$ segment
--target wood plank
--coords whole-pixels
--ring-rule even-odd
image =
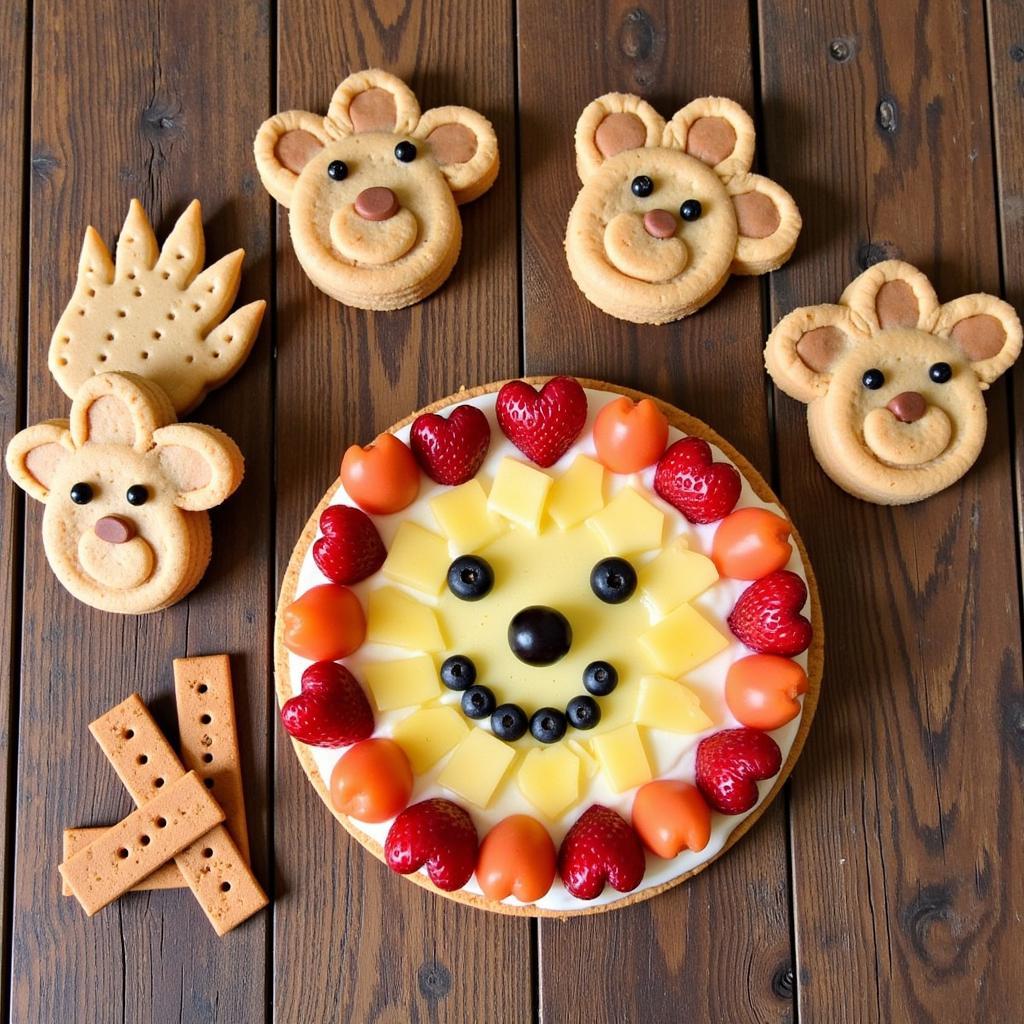
[[[22,252],[24,215],[27,199],[25,88],[28,35],[27,4],[22,1],[5,5],[0,16],[0,51],[6,55],[0,66],[0,108],[6,112],[0,123],[0,171],[7,186],[0,194],[0,439],[5,443],[23,425],[25,332],[23,318],[24,286]],[[11,684],[0,687],[0,844],[0,891],[3,901],[0,911],[0,948],[5,978],[9,952],[9,889],[13,877],[8,848],[14,834],[13,790],[9,784],[15,759],[17,694],[14,681],[18,679],[21,587],[21,552],[23,497],[6,477],[0,496],[0,554],[5,568],[0,575],[0,670]],[[0,996],[0,1016],[6,1016],[7,986],[5,981]]]
[[[42,507],[30,502],[27,525],[17,809],[16,883],[13,927],[12,1020],[152,1020],[177,1011],[182,1019],[253,1020],[264,1014],[268,913],[220,941],[188,892],[130,895],[115,910],[91,921],[61,895],[57,868],[63,827],[115,821],[130,810],[130,800],[87,732],[87,723],[138,688],[167,726],[174,722],[171,658],[188,653],[233,653],[256,871],[266,881],[266,679],[268,648],[271,412],[268,338],[265,333],[241,375],[201,406],[195,418],[228,430],[249,457],[246,482],[226,506],[213,514],[214,557],[206,578],[191,598],[166,612],[134,619],[95,612],[75,602],[48,572],[39,536]],[[266,7],[233,0],[212,4],[37,1],[34,12],[31,210],[29,268],[28,421],[66,414],[67,403],[46,370],[46,346],[54,325],[72,290],[83,229],[91,222],[112,244],[133,194],[143,200],[161,238],[193,195],[203,199],[208,256],[217,257],[242,244],[249,252],[240,301],[268,295],[269,210],[258,200],[251,151],[251,131],[268,112],[270,52]]]
[[[457,389],[516,373],[518,341],[512,14],[508,1],[361,6],[340,17],[335,3],[282,0],[278,5],[278,107],[325,111],[336,84],[351,71],[380,65],[409,81],[424,108],[456,102],[482,111],[496,126],[503,166],[494,189],[463,209],[463,250],[453,275],[437,294],[409,310],[373,314],[347,309],[315,290],[296,263],[283,210],[277,218],[277,424],[279,444],[277,547],[279,577],[306,518],[336,475],[340,454],[349,443],[363,443],[419,405]],[[283,730],[276,735],[275,818],[278,896],[275,912],[274,1012],[279,1021],[338,1019],[449,1020],[527,1019],[531,1012],[530,924],[481,913],[429,894],[389,871],[356,844],[332,818],[302,774]]]
[[[609,317],[585,301],[570,277],[562,246],[567,216],[579,188],[573,152],[574,126],[586,102],[609,90],[641,93],[666,117],[697,95],[729,95],[754,111],[748,5],[601,4],[574,6],[522,0],[518,16],[526,371],[567,372],[600,378],[652,392],[703,418],[741,449],[766,474],[770,474],[770,448],[760,348],[763,327],[758,280],[732,279],[714,302],[688,320],[662,327],[638,327]],[[600,917],[540,924],[541,1010],[543,1019],[643,1019],[788,1020],[791,1014],[789,913],[783,803],[779,800],[732,853],[688,884],[643,904]]]
[[[804,410],[783,395],[776,397],[781,486],[815,560],[830,629],[822,708],[794,778],[792,813],[800,1017],[834,1021],[1014,1020],[1024,999],[1024,977],[1018,967],[1024,925],[1014,911],[1024,900],[1020,837],[1024,824],[1020,779],[1021,657],[1005,383],[988,391],[989,435],[981,460],[960,484],[917,506],[884,510],[846,497],[817,470],[809,450]],[[984,13],[980,2],[923,6],[858,2],[812,6],[791,1],[760,4],[768,168],[794,186],[807,225],[797,259],[771,281],[775,317],[799,305],[833,300],[862,267],[887,256],[902,256],[930,274],[941,299],[999,287]]]

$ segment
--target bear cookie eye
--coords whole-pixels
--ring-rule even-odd
[[[952,368],[947,362],[938,362],[930,366],[928,373],[931,381],[938,384],[943,384],[949,381],[952,376]]]
[[[652,179],[645,175],[639,175],[632,180],[631,185],[631,190],[634,195],[640,198],[645,198],[651,195],[654,189],[654,185]]]
[[[412,162],[417,157],[417,150],[415,145],[407,140],[404,140],[396,145],[394,152],[396,159],[401,162],[408,163]]]
[[[683,202],[680,207],[680,215],[683,220],[689,222],[693,222],[700,218],[702,211],[702,206],[699,200],[691,198]]]
[[[342,181],[347,177],[348,171],[346,163],[341,160],[333,160],[328,164],[327,171],[328,177],[335,181]]]
[[[149,496],[148,490],[144,485],[138,484],[133,484],[126,490],[126,499],[129,504],[133,506],[141,506],[148,500]]]
[[[92,499],[94,495],[92,486],[85,482],[78,482],[73,485],[70,490],[70,497],[73,503],[80,505],[88,504]]]
[[[878,390],[885,384],[885,377],[881,370],[876,368],[872,368],[865,371],[862,378],[862,382],[864,387],[870,390]]]

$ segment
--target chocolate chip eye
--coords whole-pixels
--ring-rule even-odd
[[[73,503],[80,505],[88,504],[93,498],[94,494],[92,486],[85,482],[78,482],[73,485],[70,490],[70,497]]]
[[[652,180],[649,176],[643,175],[639,175],[632,180],[631,185],[631,190],[634,195],[640,198],[645,198],[651,195],[654,189],[654,185]]]
[[[400,162],[409,163],[416,159],[417,153],[416,145],[406,140],[404,140],[396,145],[394,152],[396,157]]]
[[[144,485],[138,484],[133,484],[127,490],[126,495],[126,499],[128,503],[134,506],[141,506],[148,500],[149,496],[148,490]]]
[[[680,215],[683,220],[689,222],[693,222],[700,218],[702,211],[702,206],[698,199],[688,199],[681,204],[680,209]]]
[[[327,167],[327,173],[330,178],[335,181],[342,181],[347,177],[348,171],[346,163],[341,160],[332,160]]]
[[[937,362],[928,369],[929,377],[934,383],[943,384],[949,381],[952,376],[952,368],[947,362]]]
[[[878,390],[885,384],[885,377],[881,370],[876,368],[872,368],[865,371],[862,377],[862,383],[864,387],[870,390]]]

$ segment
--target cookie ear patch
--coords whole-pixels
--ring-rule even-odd
[[[752,118],[737,102],[723,97],[703,97],[692,101],[677,112],[670,121],[666,133],[666,145],[673,145],[711,167],[724,179],[749,172],[753,160],[755,143],[755,130]]]
[[[385,132],[411,135],[420,119],[420,108],[414,93],[406,84],[394,75],[379,69],[370,69],[350,75],[339,84],[332,98],[324,123],[327,130],[334,138],[341,138],[361,132]]]
[[[575,137],[577,169],[580,178],[584,183],[596,173],[605,161],[624,151],[648,147],[659,147],[663,144],[666,130],[665,121],[646,101],[632,94],[608,93],[594,100],[585,107],[577,123]]]
[[[795,247],[802,225],[802,219],[795,202],[786,190],[770,179],[754,174],[742,174],[729,179],[727,186],[736,216],[738,236],[732,269],[735,274],[760,274],[776,269],[789,259]]]
[[[874,265],[858,276],[843,292],[840,302],[848,306],[863,319],[872,331],[903,327],[930,331],[938,308],[938,300],[934,289],[925,275],[910,264],[897,260],[887,260]]]

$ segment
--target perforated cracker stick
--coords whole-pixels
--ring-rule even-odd
[[[212,779],[214,793],[225,812],[227,826],[247,863],[249,859],[249,849],[229,656],[221,654],[208,656],[175,659],[173,663],[181,758],[186,768],[195,771],[203,780]]]
[[[132,887],[132,892],[185,888],[185,882],[173,860],[169,860],[141,881]],[[63,833],[63,861],[67,861],[80,850],[107,832],[111,826],[67,828]],[[74,895],[65,881],[62,886],[62,895],[69,896]]]
[[[226,827],[219,826],[175,856],[175,861],[186,883],[195,895],[218,935],[223,935],[267,904],[267,899]],[[137,693],[90,724],[90,730],[136,803],[145,802],[164,785],[184,774],[184,768]]]
[[[223,811],[193,771],[168,783],[159,794],[76,853],[58,868],[62,877],[87,913],[91,916],[148,876],[161,865],[207,833],[225,819]]]

